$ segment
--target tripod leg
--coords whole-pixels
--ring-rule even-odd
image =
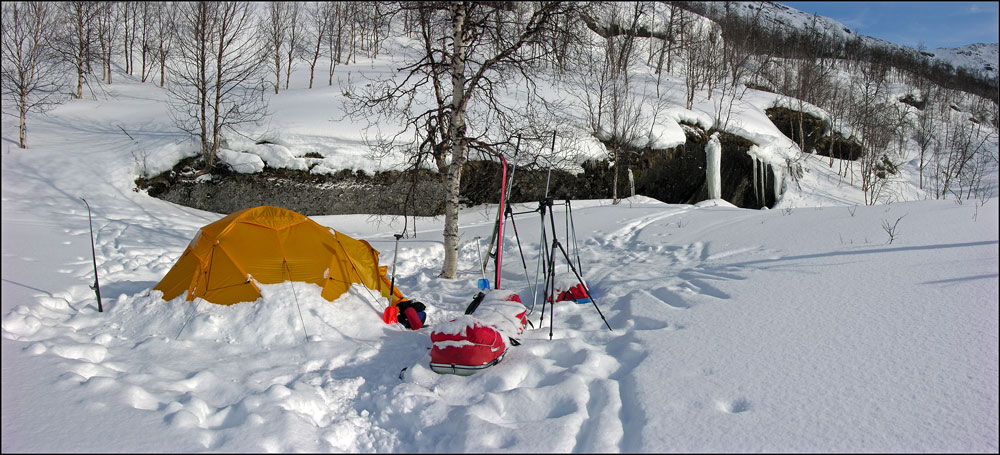
[[[610,331],[614,331],[613,330],[597,304],[596,299],[593,298],[592,294],[589,290],[588,286],[584,283],[582,278],[577,271],[570,258],[563,246],[556,241],[554,241],[553,250],[557,247],[559,248],[581,286],[587,291],[588,296],[602,319]]]
[[[544,292],[548,285],[546,280],[546,285],[542,288],[538,288],[537,285],[539,282],[539,275],[540,270],[545,270],[547,274],[547,266],[544,262],[548,255],[547,244],[547,237],[545,227],[544,206],[540,209],[541,217],[541,237],[539,243],[539,250],[538,259],[536,263],[536,273],[535,277],[536,289],[532,296],[533,297],[531,311],[528,313],[533,312],[537,297],[539,291]],[[542,318],[544,316],[544,311],[545,303],[543,298]]]
[[[514,221],[513,213],[508,204],[507,209],[507,213],[510,218],[514,232],[520,255],[522,261],[522,265],[525,275],[527,281],[529,286],[529,290],[534,297],[535,293],[535,286],[533,286],[529,278],[523,251],[519,238],[515,220]]]
[[[549,339],[552,340],[553,336],[555,297],[555,246],[559,243],[554,237],[553,246],[550,250],[548,280],[547,295],[546,300],[551,299],[550,308],[550,322]]]
[[[575,228],[574,216],[572,212],[571,201],[567,200],[566,204],[569,217],[570,226],[568,227],[572,240],[572,245],[576,257],[576,261],[577,267],[581,275],[584,273],[580,259],[576,233]]]
[[[550,284],[551,278],[547,264],[544,266],[545,272],[544,270],[545,275],[544,276],[545,280],[542,288],[535,290],[542,292],[542,306],[539,325],[540,325],[544,322],[545,308],[548,302],[547,296]],[[539,264],[543,262],[542,260],[544,256],[540,255]],[[548,255],[548,250],[544,248],[544,254]]]
[[[548,254],[545,273],[545,283],[543,289],[543,307],[540,322],[540,327],[544,320],[544,313],[545,305],[548,304],[550,312],[550,340],[552,336],[552,315],[554,312],[555,295],[554,297],[555,277],[555,265],[554,261],[556,240],[553,240],[553,247],[545,249]]]

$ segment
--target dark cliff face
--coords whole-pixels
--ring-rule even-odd
[[[821,119],[810,114],[779,107],[765,109],[765,113],[775,126],[787,137],[800,146],[804,143],[803,151],[807,153],[814,153],[824,156],[832,156],[837,159],[856,160],[861,156],[862,146],[856,139],[843,137],[840,133],[833,132],[828,135],[829,125]]]
[[[198,168],[192,163],[182,162],[172,171],[150,179],[137,181],[138,188],[149,190],[150,195],[182,205],[219,213],[228,213],[259,205],[274,205],[310,215],[349,214],[355,213],[429,216],[443,213],[444,186],[436,172],[424,171],[417,175],[391,171],[368,175],[362,172],[342,171],[333,175],[318,175],[300,171],[279,170],[267,168],[260,174],[238,174],[219,167],[208,181],[192,181],[181,178],[187,168]],[[685,144],[669,149],[622,147],[617,195],[624,198],[631,194],[628,170],[632,172],[636,193],[668,203],[693,204],[707,199],[705,148],[713,131],[706,131],[697,126],[683,125],[687,137]],[[615,169],[604,159],[583,162],[583,173],[575,174],[556,169],[513,169],[514,183],[510,196],[512,202],[535,202],[547,195],[555,200],[611,198]],[[772,168],[762,162],[756,167],[747,152],[754,144],[746,139],[720,131],[722,198],[738,207],[755,209],[772,206],[776,202]],[[502,171],[499,163],[490,161],[469,161],[463,171],[461,198],[463,203],[470,206],[497,202]]]
[[[332,175],[319,175],[306,172],[267,168],[262,173],[248,174],[233,173],[221,165],[214,169],[210,179],[193,181],[182,177],[200,167],[190,159],[181,162],[171,171],[149,179],[141,179],[136,182],[137,188],[147,190],[149,195],[181,205],[218,213],[229,213],[261,205],[272,205],[296,211],[308,216],[338,214],[399,214],[427,216],[443,213],[444,187],[433,173],[423,171],[416,177],[398,172],[382,172],[371,175],[358,171],[344,170]]]
[[[266,169],[260,174],[240,174],[218,169],[209,180],[192,181],[181,178],[184,166],[179,165],[175,170],[153,178],[136,182],[138,188],[147,190],[151,196],[186,206],[218,213],[228,213],[260,205],[274,205],[308,215],[350,214],[355,213],[429,216],[443,214],[444,187],[439,177],[429,171],[417,176],[396,172],[380,173],[372,176],[359,172],[344,171],[334,175],[319,176],[299,171]],[[707,133],[697,128],[688,128],[688,140],[684,145],[665,150],[652,149],[630,150],[623,153],[623,170],[619,178],[619,197],[628,197],[631,193],[626,169],[632,169],[636,193],[669,203],[695,203],[706,199],[705,149],[708,139]],[[510,196],[511,202],[535,202],[547,195],[557,200],[611,198],[614,168],[605,160],[592,160],[583,164],[584,173],[576,174],[556,169],[514,169],[514,184]],[[767,181],[756,186],[765,190],[762,196],[753,185],[753,161],[746,153],[752,143],[736,136],[720,134],[723,147],[722,164],[722,198],[740,207],[757,208],[774,205],[772,173],[758,171]],[[461,199],[468,206],[498,202],[501,173],[499,162],[471,161],[463,172]]]
[[[721,166],[721,198],[739,207],[756,209],[764,207],[772,207],[776,201],[774,190],[773,173],[770,165],[761,162],[755,167],[753,159],[747,152],[756,144],[744,138],[724,132],[719,132],[719,140],[722,147]],[[705,149],[713,131],[706,132],[696,127],[690,127],[691,134],[701,135],[701,139],[697,141],[688,140],[685,146],[689,147],[705,161]],[[703,170],[701,185],[694,200],[689,201],[690,204],[708,199],[708,191]]]
[[[668,203],[693,204],[707,199],[705,149],[712,131],[707,132],[697,126],[683,125],[687,136],[685,144],[669,149],[638,148],[625,145],[620,146],[620,160],[621,172],[618,177],[618,197],[626,197],[632,194],[627,170],[632,170],[635,193]],[[511,202],[531,202],[544,198],[547,179],[549,183],[548,195],[556,199],[611,199],[615,169],[607,159],[586,161],[582,165],[583,173],[576,175],[554,169],[550,177],[547,170],[516,169],[514,177],[514,187],[511,193]],[[752,158],[746,153],[754,143],[734,135],[720,132],[720,142],[722,146],[721,174],[723,199],[739,207],[755,209],[775,204],[773,174],[770,166],[758,162],[756,187],[754,177],[755,168]],[[497,202],[501,169],[497,162],[470,162],[463,172],[462,195],[464,201],[471,205]],[[604,145],[610,148],[613,144],[609,139]]]
[[[706,131],[697,126],[684,124],[686,143],[671,149],[624,149],[622,164],[632,170],[637,194],[643,195],[668,203],[696,203],[708,199],[706,179],[706,146],[713,131]],[[754,144],[744,138],[719,131],[720,143],[722,147],[721,168],[722,199],[739,207],[757,209],[765,206],[772,207],[775,202],[773,175],[768,165],[759,162],[757,185],[754,185],[754,162],[747,152]],[[605,161],[584,169],[607,189],[605,197],[610,197],[613,168],[609,169]],[[630,195],[626,172],[619,179],[619,196]]]
[[[772,107],[765,110],[767,116],[782,133],[800,147],[803,152],[810,153],[817,148],[817,144],[824,136],[827,126],[826,122],[810,114],[780,107]]]

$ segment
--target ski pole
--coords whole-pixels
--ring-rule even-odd
[[[482,277],[479,281],[477,287],[481,290],[489,288],[489,282],[485,275],[485,269],[484,264],[481,253],[480,244],[480,237],[476,235],[475,239],[477,244],[477,252],[479,256],[479,263]]]
[[[481,275],[483,279],[486,279],[485,273],[485,269],[482,266],[482,258],[480,244],[480,236],[476,236],[475,238],[477,245],[477,252],[480,260],[481,270]]]
[[[91,211],[89,204],[84,198],[80,197],[80,199],[84,201],[88,210],[88,218],[90,227],[90,231],[92,247],[92,256],[95,278],[94,284],[90,287],[95,291],[98,304],[99,312],[103,312],[103,308],[99,285],[98,273],[96,263],[96,250],[93,231]]]

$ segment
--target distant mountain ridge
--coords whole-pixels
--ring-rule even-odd
[[[955,67],[965,67],[971,69],[976,69],[986,78],[994,79],[998,78],[998,66],[1000,66],[1000,43],[977,43],[955,48],[939,48],[921,53],[932,58],[946,62]]]
[[[815,27],[823,33],[844,39],[849,39],[859,36],[865,44],[890,50],[922,55],[933,60],[938,60],[951,65],[956,68],[963,67],[985,79],[997,79],[1000,55],[1000,43],[977,43],[954,48],[943,48],[921,51],[910,47],[888,42],[881,39],[859,34],[834,19],[823,16],[815,15]],[[776,2],[745,1],[729,3],[736,12],[745,15],[753,15],[760,9],[762,20],[772,25],[801,31],[807,29],[814,19],[813,15]],[[720,2],[692,2],[701,4],[702,8],[717,15],[724,13],[724,4]],[[709,18],[716,20],[718,16]]]

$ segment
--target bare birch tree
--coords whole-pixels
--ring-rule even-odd
[[[607,131],[595,130],[599,135],[606,135],[610,143],[609,157],[614,167],[612,179],[612,200],[614,205],[619,202],[618,191],[618,182],[627,161],[623,155],[626,149],[633,147],[639,133],[641,109],[640,102],[633,92],[631,76],[637,49],[637,35],[640,25],[647,13],[646,5],[641,2],[611,4],[606,20],[624,33],[610,34],[605,38],[605,43],[601,74],[607,78],[607,106],[600,111],[608,116],[606,120],[597,122]]]
[[[709,80],[711,76],[712,60],[716,52],[716,42],[711,38],[717,36],[713,26],[697,22],[691,24],[683,49],[684,63],[683,75],[685,87],[685,107],[690,110],[693,106],[694,99],[697,92],[710,85]]]
[[[237,131],[241,125],[259,121],[266,116],[266,107],[263,96],[264,82],[259,72],[263,61],[260,44],[251,26],[253,21],[252,3],[231,1],[227,2],[194,2],[181,4],[178,9],[178,56],[172,65],[177,81],[170,85],[172,115],[178,126],[199,139],[204,173],[214,168],[217,153],[224,143],[224,133]]]
[[[56,34],[58,42],[57,49],[62,59],[68,63],[75,71],[76,79],[74,94],[75,99],[82,99],[87,75],[91,73],[91,60],[94,49],[93,37],[96,33],[95,30],[99,8],[97,3],[88,1],[74,1],[58,4],[61,10],[61,25]]]
[[[441,277],[454,279],[458,265],[458,224],[459,194],[463,168],[471,149],[497,156],[496,146],[510,140],[504,133],[513,122],[511,109],[499,98],[500,90],[511,82],[515,75],[530,85],[531,67],[540,60],[540,56],[523,52],[527,45],[542,38],[542,30],[551,25],[560,15],[569,13],[568,5],[560,2],[524,3],[504,3],[456,2],[445,3],[405,2],[400,7],[417,13],[420,28],[419,55],[399,69],[395,78],[370,81],[369,86],[351,94],[349,104],[355,114],[376,122],[379,117],[401,118],[405,123],[406,130],[383,142],[388,143],[399,141],[417,167],[425,160],[433,162],[446,185],[444,240],[444,260]]]
[[[296,59],[301,55],[302,39],[302,24],[301,3],[296,1],[292,2],[287,2],[287,15],[286,17],[287,25],[286,29],[287,33],[287,44],[285,49],[286,63],[285,90],[289,90],[290,78],[294,65]]]
[[[941,109],[944,134],[943,139],[940,135],[935,138],[933,161],[935,172],[932,182],[935,197],[939,199],[954,197],[959,201],[972,198],[990,191],[983,183],[986,176],[997,168],[997,158],[992,152],[997,142],[996,129],[983,127],[983,122],[975,118],[969,119],[967,114],[954,111],[949,102],[947,107]]]
[[[754,63],[771,60],[770,50],[762,41],[762,18],[763,8],[757,8],[753,14],[745,16],[734,11],[736,7],[725,1],[724,25],[722,29],[724,33],[721,45],[718,74],[719,98],[713,103],[716,128],[722,130],[727,129],[735,102],[741,100],[747,91],[746,81],[756,78],[752,69]],[[758,63],[756,71],[761,71]]]
[[[172,48],[177,34],[177,24],[175,16],[177,9],[177,3],[156,2],[152,3],[154,20],[153,23],[153,48],[154,60],[159,64],[160,70],[160,79],[159,86],[165,87],[166,70],[171,53]]]
[[[153,15],[155,12],[156,7],[153,2],[147,1],[141,1],[137,8],[137,30],[140,52],[140,67],[141,65],[140,78],[141,82],[146,82],[152,72],[153,56],[153,25],[155,20]]]
[[[286,45],[289,25],[288,19],[290,12],[288,3],[281,1],[269,1],[267,7],[267,16],[262,20],[261,27],[261,34],[264,38],[265,45],[270,57],[271,68],[274,72],[275,77],[274,88],[274,93],[278,95],[281,85],[283,54]]]
[[[12,2],[3,4],[2,37],[2,93],[14,108],[19,119],[19,148],[27,148],[27,127],[26,120],[29,112],[41,112],[57,103],[60,89],[62,85],[52,39],[55,28],[56,14],[56,5],[48,2],[36,1]]]
[[[323,45],[331,31],[331,20],[334,19],[334,4],[330,2],[310,2],[306,7],[306,14],[307,18],[305,22],[307,38],[306,39],[310,47],[309,56],[310,77],[309,78],[309,89],[313,88],[316,64],[322,52]]]
[[[115,6],[113,2],[98,2],[98,12],[96,17],[98,42],[100,46],[100,58],[102,65],[102,79],[110,85],[113,81],[113,59],[115,47],[120,35],[122,27],[122,17],[120,16],[121,10]]]
[[[114,3],[116,10],[116,14],[123,27],[122,40],[123,55],[125,64],[125,72],[130,75],[134,75],[134,54],[137,31],[138,19],[137,15],[138,11],[139,2],[133,1],[120,1]]]
[[[331,5],[330,31],[327,35],[326,41],[327,51],[327,55],[329,59],[328,74],[328,85],[332,86],[334,73],[336,66],[341,60],[343,54],[344,44],[344,36],[347,22],[346,15],[347,4],[340,2],[336,2]]]
[[[882,62],[867,62],[859,66],[860,71],[856,78],[857,95],[852,101],[852,122],[859,133],[863,149],[860,159],[861,188],[864,193],[866,205],[873,205],[877,203],[888,180],[888,173],[895,165],[885,152],[894,135],[894,125],[891,116],[891,106],[888,95],[888,83],[887,78],[888,66]]]

